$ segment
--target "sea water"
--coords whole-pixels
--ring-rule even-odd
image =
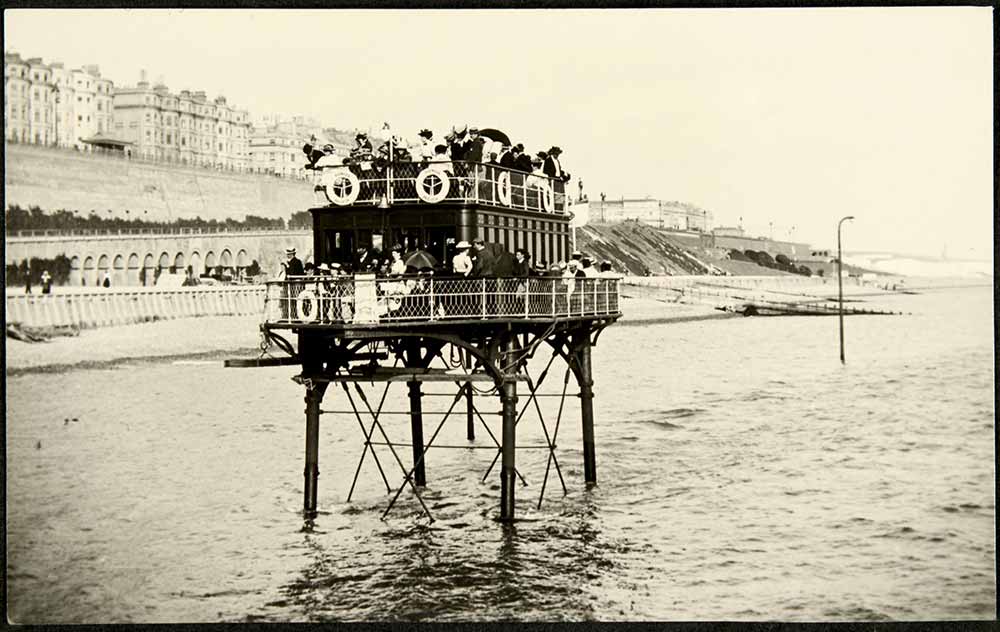
[[[579,401],[571,378],[562,403],[565,365],[555,359],[539,389],[542,424],[521,383],[518,404],[529,408],[518,427],[517,468],[528,484],[516,487],[517,523],[499,525],[499,470],[490,466],[500,434],[497,398],[479,396],[476,440],[467,441],[463,400],[433,442],[458,448],[430,450],[426,457],[427,487],[422,496],[435,521],[431,522],[408,487],[384,520],[379,520],[412,462],[409,449],[374,447],[392,494],[368,452],[350,503],[346,500],[371,421],[356,391],[351,394],[362,415],[326,413],[321,422],[319,516],[309,522],[301,516],[304,438],[303,389],[290,380],[295,368],[223,369],[220,363],[134,362],[109,368],[15,375],[7,380],[8,597],[10,618],[18,623],[388,620],[855,620],[982,619],[996,616],[992,288],[967,288],[896,297],[887,302],[905,316],[857,316],[846,318],[846,365],[839,363],[836,317],[770,317],[638,326],[621,323],[606,329],[593,352],[598,486],[588,490],[583,481]],[[397,384],[386,396],[382,428],[393,442],[409,441],[405,386]],[[424,436],[429,440],[454,397],[446,386],[426,383]],[[346,394],[332,384],[322,406],[329,411],[351,410]],[[541,346],[529,365],[538,380],[552,354]],[[548,462],[545,435],[555,436],[558,470]],[[362,385],[369,405],[377,407],[382,386]]]

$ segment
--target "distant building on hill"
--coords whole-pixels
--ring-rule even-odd
[[[621,198],[613,200],[608,199],[589,202],[589,215],[591,223],[618,223],[626,221],[636,221],[661,228],[687,231],[708,232],[711,228],[713,220],[710,212],[693,205],[676,201],[664,201],[647,197],[633,199]]]
[[[140,81],[133,87],[123,87],[114,89],[115,136],[133,143],[135,155],[146,159],[209,167],[242,172],[249,171],[250,116],[248,112],[230,105],[222,95],[210,101],[204,91],[181,90],[179,94],[171,93],[162,82],[151,87],[143,72]]]
[[[715,237],[745,237],[745,232],[742,227],[714,227],[711,232]]]
[[[5,57],[5,137],[6,141],[72,148],[87,151],[92,146],[85,141],[96,136],[109,134],[113,128],[114,114],[112,105],[113,81],[102,77],[98,65],[88,65],[81,68],[70,68],[59,62],[44,64],[41,58],[22,59],[18,53],[6,52]]]
[[[250,170],[254,173],[269,174],[285,177],[298,178],[305,178],[307,173],[303,167],[308,160],[302,151],[303,144],[313,135],[322,138],[322,130],[319,122],[309,117],[302,116],[284,117],[280,115],[259,116],[252,129],[249,147]]]

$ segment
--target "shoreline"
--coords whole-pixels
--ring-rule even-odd
[[[13,377],[29,374],[47,374],[78,370],[112,368],[118,365],[139,362],[168,362],[182,359],[213,358],[227,353],[236,358],[259,354],[259,316],[210,316],[174,319],[83,330],[76,336],[57,336],[43,342],[26,342],[7,337],[4,359],[6,376]],[[622,298],[623,316],[616,324],[628,326],[691,322],[732,318],[741,316],[704,307],[680,304],[667,304],[658,299],[637,298]]]

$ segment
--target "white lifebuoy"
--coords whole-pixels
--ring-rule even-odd
[[[348,169],[337,168],[323,174],[322,179],[324,189],[327,199],[332,203],[341,206],[353,204],[356,200],[360,192],[360,181],[356,175]]]
[[[506,171],[502,171],[496,179],[497,196],[502,204],[506,206],[511,206],[511,190],[510,173]]]
[[[554,192],[551,186],[547,183],[543,183],[539,188],[540,195],[543,209],[548,212],[553,212],[554,208]]]
[[[450,189],[450,179],[448,173],[428,167],[422,170],[418,175],[416,179],[416,189],[418,197],[423,201],[429,203],[438,203],[445,199]],[[440,184],[440,190],[436,190],[439,182]]]
[[[318,316],[318,302],[315,293],[309,289],[304,289],[296,296],[296,308],[298,316],[298,320],[305,322],[313,322],[317,320]],[[305,309],[307,301],[309,306],[308,315]]]

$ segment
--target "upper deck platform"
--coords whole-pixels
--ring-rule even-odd
[[[410,162],[394,162],[381,167],[369,162],[343,166],[316,168],[315,207],[340,207],[403,204],[454,205],[477,205],[536,212],[568,217],[564,182],[547,176],[530,174],[489,164],[456,161],[426,163]]]

